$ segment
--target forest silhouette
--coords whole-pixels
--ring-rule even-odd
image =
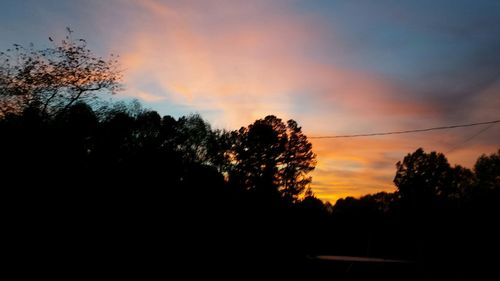
[[[137,102],[106,102],[100,97],[105,91],[114,92],[120,89],[120,73],[115,67],[116,59],[107,60],[94,56],[83,40],[73,40],[70,32],[66,40],[42,51],[17,45],[3,54],[0,72],[0,147],[2,184],[6,209],[6,243],[12,250],[9,259],[21,276],[26,272],[66,276],[132,276],[189,279],[197,276],[234,279],[321,280],[350,280],[371,278],[417,280],[464,280],[498,275],[499,232],[497,227],[500,210],[500,152],[480,156],[472,170],[459,166],[451,166],[444,154],[417,149],[397,163],[394,180],[396,191],[340,199],[333,205],[320,201],[309,187],[316,160],[312,146],[296,121],[269,115],[235,131],[215,130],[200,116],[195,114],[178,118],[145,109]],[[366,257],[404,261],[392,264],[319,259],[320,256],[337,256]]]

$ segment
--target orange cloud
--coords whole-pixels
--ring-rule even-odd
[[[216,127],[236,129],[268,114],[274,114],[284,119],[292,118],[297,120],[308,135],[348,134],[417,128],[427,124],[431,127],[436,125],[438,110],[425,101],[405,100],[405,88],[381,76],[325,61],[314,56],[317,46],[327,45],[321,23],[310,17],[296,14],[280,2],[260,1],[247,1],[199,2],[185,1],[169,4],[154,0],[131,2],[139,19],[122,42],[117,43],[118,52],[122,55],[122,62],[126,71],[125,82],[130,87],[127,93],[150,102],[162,101],[203,112],[216,112],[207,118]],[[461,131],[371,138],[314,140],[314,149],[318,156],[318,166],[313,175],[313,189],[321,199],[333,201],[347,195],[360,195],[384,190],[393,191],[392,179],[395,172],[395,163],[420,146],[429,151],[436,150],[444,152],[463,140],[470,131]],[[479,155],[476,151],[496,151],[491,145],[475,145],[450,152],[450,162],[471,166]],[[497,89],[489,89],[491,95],[498,95]]]
[[[156,102],[161,101],[166,99],[166,97],[165,96],[161,96],[153,95],[153,94],[141,91],[139,91],[135,93],[135,96],[147,102]]]
[[[347,195],[352,196],[359,196],[369,193],[384,191],[393,192],[396,188],[392,182],[396,172],[395,164],[400,161],[409,153],[414,151],[419,147],[423,147],[427,152],[436,151],[444,153],[452,166],[458,164],[472,168],[479,155],[485,152],[488,154],[496,151],[498,146],[484,141],[500,136],[500,126],[493,126],[484,134],[470,140],[470,136],[476,135],[482,128],[473,127],[462,130],[452,130],[421,134],[414,134],[376,137],[370,138],[334,139],[325,139],[313,140],[313,148],[318,155],[318,162],[317,169],[313,173],[313,189],[320,198],[334,202],[338,199]]]

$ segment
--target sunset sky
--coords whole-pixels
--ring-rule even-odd
[[[500,119],[500,1],[472,0],[360,1],[238,0],[174,1],[150,0],[0,0],[0,50],[5,50],[15,43],[26,45],[31,42],[41,48],[49,46],[48,37],[63,39],[66,25],[75,30],[74,37],[87,39],[90,48],[98,55],[118,54],[123,68],[125,89],[120,96],[137,98],[150,108],[175,117],[198,112],[216,128],[237,129],[269,114],[297,121],[308,136],[340,135],[405,130],[488,121]],[[395,163],[419,147],[445,153],[451,163],[471,167],[482,153],[491,154],[500,148],[500,124],[414,134],[342,139],[312,139],[319,161],[311,184],[317,197],[334,202],[340,197],[394,190]]]

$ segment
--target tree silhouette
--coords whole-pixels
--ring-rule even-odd
[[[477,160],[474,167],[475,181],[473,186],[469,190],[469,198],[474,209],[477,210],[483,210],[489,214],[483,214],[483,216],[500,216],[500,150],[490,155],[482,155]]]
[[[459,166],[451,167],[444,154],[418,149],[399,162],[394,180],[397,190],[341,199],[333,206],[315,197],[309,186],[316,161],[311,144],[295,120],[284,122],[278,117],[270,115],[236,131],[213,130],[208,122],[197,114],[176,118],[143,108],[139,102],[102,102],[96,93],[118,90],[118,74],[113,68],[114,63],[94,57],[85,47],[85,41],[74,41],[69,37],[51,49],[39,51],[18,47],[2,55],[0,70],[0,105],[3,111],[0,117],[0,169],[3,191],[22,193],[19,197],[6,196],[13,205],[6,214],[19,224],[9,229],[19,230],[25,241],[16,244],[18,253],[58,253],[64,251],[77,254],[61,255],[72,264],[85,264],[84,252],[108,267],[109,259],[130,267],[147,264],[163,270],[163,261],[157,258],[157,252],[173,254],[175,266],[207,269],[206,275],[230,275],[227,268],[280,280],[322,280],[342,277],[346,270],[338,264],[321,263],[310,256],[325,254],[383,257],[415,261],[428,278],[405,271],[404,278],[439,280],[449,277],[476,277],[497,272],[497,261],[481,258],[496,255],[500,250],[497,222],[500,214],[500,152],[480,156],[472,170]],[[372,278],[372,270],[361,271],[362,279]],[[390,265],[384,264],[383,273],[396,273]],[[192,253],[209,253],[206,259]],[[354,271],[358,264],[347,269]],[[95,93],[96,102],[90,102]]]
[[[479,186],[484,189],[493,191],[500,192],[500,149],[497,152],[488,156],[487,155],[483,155],[479,157],[475,164],[474,169],[477,179]]]
[[[207,151],[210,159],[209,160],[210,164],[215,167],[218,171],[226,176],[231,169],[231,156],[232,158],[231,148],[233,144],[233,137],[231,132],[224,130],[217,129],[212,131],[207,141]]]
[[[68,28],[68,34],[65,39],[49,48],[38,50],[31,45],[27,48],[14,43],[13,48],[0,53],[0,114],[13,113],[19,113],[30,107],[38,108],[42,115],[54,115],[66,110],[78,101],[90,102],[98,93],[107,92],[115,93],[120,87],[120,73],[117,68],[117,61],[112,55],[109,60],[96,56],[88,49],[85,39],[72,39],[71,32]]]
[[[450,199],[458,200],[459,204],[463,203],[464,200],[468,200],[468,197],[470,197],[471,190],[474,186],[476,181],[475,175],[473,171],[467,168],[463,167],[459,165],[454,166],[451,171],[452,182],[447,186],[443,188],[447,191],[444,193],[449,194]]]
[[[427,155],[421,147],[414,152],[406,156],[403,161],[396,164],[397,170],[394,182],[402,199],[414,202],[424,203],[425,202],[429,203],[438,197],[446,196],[453,192],[445,188],[451,185],[451,168],[445,156],[440,153],[432,152]]]
[[[307,174],[315,168],[315,155],[312,151],[312,146],[295,121],[289,120],[287,125],[275,116],[270,115],[253,123],[246,128],[242,127],[238,132],[233,134],[233,150],[236,162],[232,175],[240,184],[250,190],[282,196],[295,201],[311,181]]]
[[[316,156],[312,150],[312,145],[307,138],[302,132],[301,127],[298,126],[297,122],[293,120],[289,120],[287,123],[287,133],[288,139],[285,145],[285,150],[282,163],[283,167],[280,172],[282,191],[283,195],[295,200],[305,189],[313,178],[307,175],[314,170],[316,163]]]
[[[198,114],[192,114],[194,115],[184,116],[178,119],[176,123],[176,150],[183,155],[183,158],[190,163],[209,163],[210,157],[208,153],[208,143],[212,136],[211,126]]]
[[[240,178],[240,184],[246,188],[246,189],[268,194],[278,195],[278,181],[277,177],[278,171],[278,162],[280,157],[284,151],[286,139],[286,127],[280,120],[274,116],[268,116],[264,119],[259,119],[247,128],[241,128],[238,133],[235,151],[237,161],[236,168],[237,173]]]

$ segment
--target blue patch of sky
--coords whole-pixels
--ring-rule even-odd
[[[498,41],[500,26],[500,1],[461,1],[448,1],[296,1],[297,8],[312,15],[327,26],[333,34],[322,50],[313,54],[323,61],[340,66],[378,73],[396,79],[407,81],[420,78],[428,73],[445,72],[470,59],[479,51]]]
[[[66,27],[70,27],[74,31],[73,35],[75,39],[86,38],[89,48],[99,55],[104,56],[113,51],[109,46],[113,45],[112,39],[124,32],[127,25],[125,19],[118,17],[114,10],[113,2],[92,0],[85,1],[71,0],[62,1],[54,0],[2,0],[2,7],[0,11],[0,49],[4,50],[15,43],[25,46],[33,42],[37,48],[50,47],[49,36],[58,42],[67,36]]]

